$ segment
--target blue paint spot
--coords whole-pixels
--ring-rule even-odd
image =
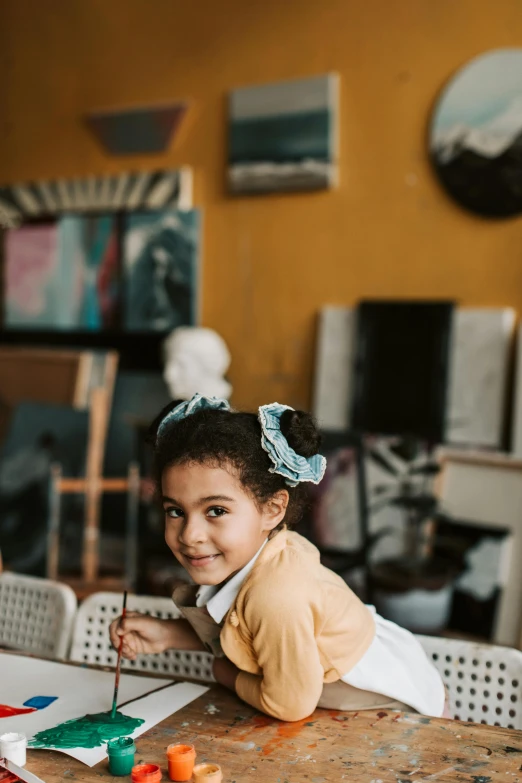
[[[44,696],[36,696],[29,699],[25,702],[23,706],[33,708],[39,710],[44,709],[54,702],[58,697]]]

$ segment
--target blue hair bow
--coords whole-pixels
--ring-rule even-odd
[[[286,410],[295,410],[288,406],[277,403],[273,403],[259,408],[258,416],[262,431],[261,444],[273,463],[270,472],[276,473],[284,477],[288,486],[294,487],[301,482],[310,482],[317,484],[322,480],[326,467],[326,460],[324,456],[317,454],[307,458],[296,453],[289,445],[280,428],[280,421],[282,413]]]
[[[184,401],[167,413],[158,426],[157,435],[157,439],[161,434],[167,425],[191,415],[200,410],[210,409],[221,410],[230,410],[230,406],[227,400],[213,397],[206,397],[197,393],[188,401]]]

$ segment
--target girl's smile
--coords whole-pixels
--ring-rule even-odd
[[[185,560],[190,565],[196,568],[204,568],[209,565],[213,564],[220,555],[219,554],[209,555],[204,555],[192,556],[182,553]]]

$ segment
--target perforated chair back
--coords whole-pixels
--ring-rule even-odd
[[[44,657],[63,658],[67,656],[77,605],[76,596],[70,587],[54,581],[10,573],[1,573],[0,578],[0,646],[30,652]]]
[[[520,730],[522,726],[522,652],[515,649],[460,640],[425,636],[418,636],[419,640],[441,675],[449,693],[451,715],[456,719]]]
[[[117,654],[111,644],[109,636],[109,624],[122,613],[122,593],[101,592],[90,595],[81,605],[77,614],[70,654],[70,660],[102,665],[116,666]],[[123,660],[122,669],[143,671],[208,682],[214,682],[212,671],[213,656],[208,653],[177,650],[170,650],[160,654],[138,656],[136,661]],[[164,597],[128,595],[127,610],[140,612],[163,619],[175,619],[181,616],[171,599]]]

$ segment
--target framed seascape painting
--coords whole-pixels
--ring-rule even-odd
[[[229,144],[228,177],[229,191],[238,194],[316,190],[335,186],[338,175],[338,75],[332,74],[237,89],[231,93],[229,105]]]

